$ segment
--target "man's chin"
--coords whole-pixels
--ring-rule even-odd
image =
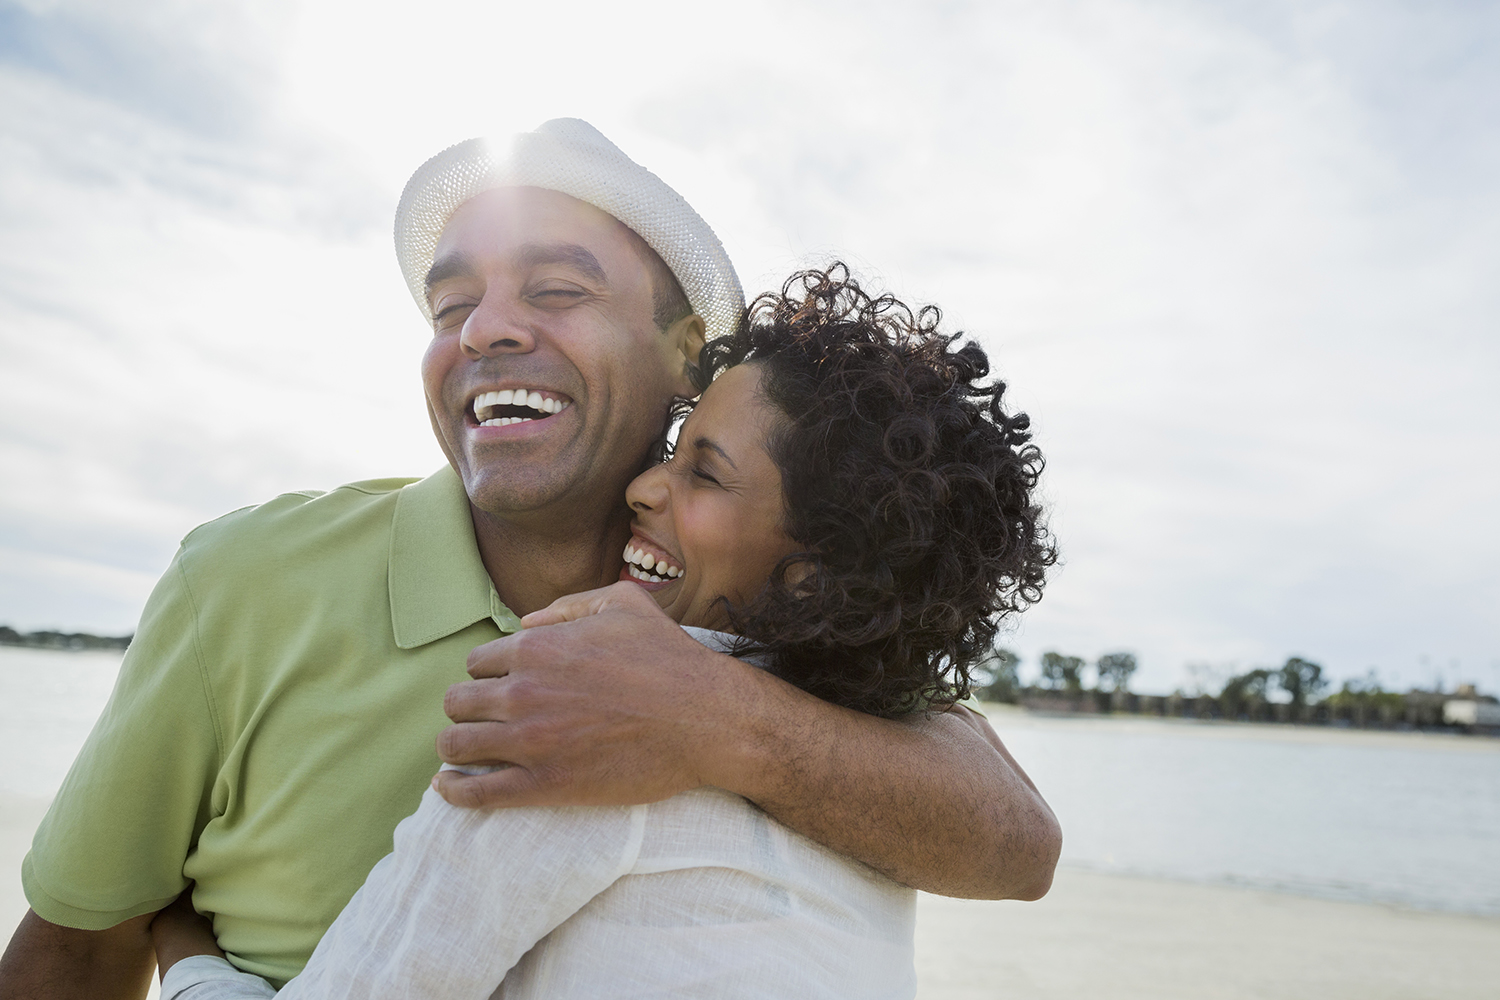
[[[529,513],[552,506],[567,496],[569,491],[566,484],[556,482],[551,477],[526,476],[527,470],[510,469],[502,470],[490,469],[476,472],[459,469],[471,505],[477,510],[501,519]]]

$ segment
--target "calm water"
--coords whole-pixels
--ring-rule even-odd
[[[1419,908],[1500,916],[1500,740],[1406,734],[1370,734],[1127,720],[1039,719],[995,715],[996,728],[1056,811],[1064,827],[1064,862],[1102,871],[1261,887],[1337,899],[1384,902]]]
[[[1064,863],[1106,871],[1197,881],[1234,883],[1341,899],[1388,902],[1420,908],[1500,915],[1500,741],[1324,733],[1135,721],[1043,719],[1007,713],[993,717],[1002,737],[1043,791],[1064,823]],[[119,660],[110,654],[74,654],[0,648],[0,793],[51,796],[109,695]]]
[[[0,647],[0,792],[50,799],[61,783],[73,759],[109,697],[120,662],[120,654],[97,652],[70,653]]]

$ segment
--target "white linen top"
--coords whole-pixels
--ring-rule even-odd
[[[916,990],[913,956],[915,892],[788,829],[738,795],[705,786],[654,804],[623,807],[535,807],[482,811],[452,807],[429,788],[416,812],[396,827],[393,852],[381,860],[320,942],[304,971],[278,993],[279,998],[500,998],[514,1000],[589,998],[913,998]],[[162,1000],[236,1000],[268,996],[263,979],[201,972],[209,963],[190,961],[173,966],[163,984]],[[689,628],[704,644],[719,647],[718,635]]]

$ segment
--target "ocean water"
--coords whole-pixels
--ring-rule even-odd
[[[1444,735],[1382,733],[1146,720],[1040,718],[994,712],[991,722],[1053,807],[1064,829],[1063,863],[1106,872],[1255,887],[1341,900],[1388,903],[1412,908],[1500,916],[1500,740]]]
[[[1003,711],[991,714],[996,730],[1044,793],[1064,826],[1064,864],[1124,874],[1257,887],[1337,899],[1500,916],[1500,740],[1113,719],[1053,719]],[[37,798],[52,796],[110,694],[120,658],[110,654],[37,651],[0,647],[0,792]]]
[[[64,652],[0,646],[0,792],[29,797],[51,797],[59,787],[69,767],[107,701],[122,659],[118,652]]]

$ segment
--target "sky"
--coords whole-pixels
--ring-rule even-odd
[[[1166,691],[1303,655],[1341,681],[1376,669],[1388,686],[1472,683],[1500,692],[1500,6],[1484,3],[1183,0],[666,4],[426,2],[0,0],[0,624],[126,633],[181,537],[197,523],[288,490],[433,471],[442,463],[422,408],[417,366],[428,332],[400,282],[389,237],[394,205],[407,176],[431,154],[473,135],[510,133],[558,116],[584,117],[682,193],[717,230],[751,292],[775,287],[796,267],[842,257],[873,285],[943,309],[949,325],[982,342],[1049,461],[1043,489],[1064,557],[1043,598],[1005,637],[1033,676],[1040,651],[1137,654],[1136,689]]]

